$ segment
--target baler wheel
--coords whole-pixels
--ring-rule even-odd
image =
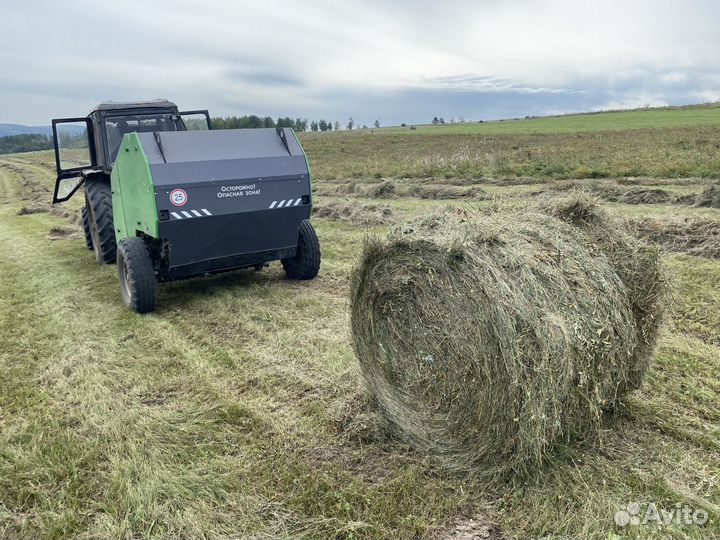
[[[109,183],[102,180],[94,180],[86,183],[85,193],[86,197],[86,205],[89,215],[89,221],[92,243],[97,262],[101,264],[111,264],[115,262],[117,248],[113,221],[112,204],[112,191]]]
[[[117,251],[117,264],[121,295],[126,306],[137,313],[146,313],[155,310],[157,284],[152,259],[145,241],[138,237],[129,237],[120,241]]]
[[[311,224],[308,220],[304,220],[300,223],[298,244],[295,257],[282,259],[281,262],[288,278],[303,280],[311,279],[317,276],[320,266],[321,255],[319,241],[315,231]]]
[[[82,207],[81,212],[82,220],[82,224],[86,242],[87,248],[92,251],[93,248],[92,237],[90,227],[90,218],[89,213],[86,207]]]

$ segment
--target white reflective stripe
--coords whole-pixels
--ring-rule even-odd
[[[298,198],[293,206],[297,206],[299,203],[300,205],[301,199],[300,197],[299,200]]]
[[[286,200],[282,200],[278,205],[277,208],[281,208],[284,205],[285,201]]]
[[[269,207],[270,209],[274,208],[277,203],[277,201],[273,201],[271,205]]]
[[[192,218],[192,216],[189,212],[185,211],[181,211],[181,212],[184,216],[188,218]]]
[[[198,217],[202,217],[202,214],[196,210],[191,210],[191,211],[194,215]]]
[[[182,219],[182,218],[179,214],[175,212],[171,212],[171,214],[174,218],[178,219]]]
[[[200,210],[208,216],[210,216],[213,214],[206,209],[202,209]]]

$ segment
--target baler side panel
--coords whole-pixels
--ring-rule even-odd
[[[113,213],[113,224],[115,231],[116,242],[118,242],[122,239],[128,237],[125,221],[125,215],[120,192],[119,183],[121,164],[120,160],[117,160],[114,165],[111,174],[112,209]]]
[[[112,173],[111,180],[113,195],[113,210],[117,241],[127,237],[136,236],[138,231],[154,238],[158,238],[158,216],[155,198],[155,190],[146,154],[141,141],[136,132],[124,135]]]
[[[304,150],[294,130],[290,128],[284,128],[289,130],[298,146],[304,158],[307,171],[307,175],[309,188],[310,206],[310,212],[312,212],[313,203],[312,186],[312,176],[307,155]]]

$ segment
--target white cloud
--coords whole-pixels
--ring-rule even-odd
[[[646,107],[661,107],[670,105],[667,101],[654,97],[637,97],[620,100],[614,100],[606,102],[596,107],[592,107],[594,111],[611,110],[636,109]]]
[[[43,122],[52,115],[82,113],[99,100],[167,96],[188,107],[208,106],[219,114],[254,112],[297,116],[323,114],[331,100],[336,114],[361,110],[363,96],[421,90],[576,96],[606,90],[625,95],[597,95],[594,105],[641,102],[651,93],[655,102],[688,100],[720,90],[714,59],[720,52],[720,33],[716,29],[720,5],[710,0],[688,0],[681,5],[667,0],[580,2],[573,0],[465,1],[451,2],[396,0],[321,0],[256,2],[225,0],[92,1],[6,0],[0,7],[0,32],[4,41],[0,53],[0,121]],[[342,95],[353,95],[353,101],[342,102]]]
[[[672,72],[664,74],[661,78],[662,83],[670,84],[684,82],[687,80],[687,76],[683,73],[677,72]]]

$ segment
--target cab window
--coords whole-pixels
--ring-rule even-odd
[[[177,131],[177,126],[174,115],[169,114],[153,114],[141,115],[113,116],[106,119],[105,125],[107,136],[109,156],[112,164],[115,161],[123,136],[128,133],[137,132],[158,132]]]

